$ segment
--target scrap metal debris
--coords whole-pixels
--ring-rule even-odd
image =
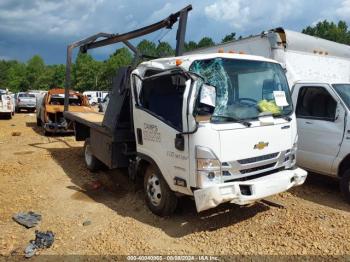
[[[286,208],[283,204],[275,200],[266,199],[262,199],[260,202],[269,206],[278,207],[276,208],[284,209]]]
[[[31,211],[27,212],[29,213],[23,213],[21,212],[14,215],[13,218],[16,222],[26,227],[27,228],[31,228],[36,226],[41,220],[41,215],[33,212]]]
[[[36,253],[37,249],[42,249],[51,247],[54,241],[54,233],[51,231],[43,232],[35,231],[35,236],[36,234],[35,240],[31,240],[28,246],[26,247],[25,252],[25,257],[28,258],[32,257]]]

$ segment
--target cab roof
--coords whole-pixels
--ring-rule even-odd
[[[197,60],[202,60],[218,58],[234,59],[267,62],[279,64],[277,61],[260,56],[248,55],[244,54],[228,53],[211,53],[209,54],[194,54],[175,57],[169,57],[156,59],[149,61],[143,62],[138,66],[145,67],[150,67],[162,69],[167,69],[172,68],[176,65],[176,61],[181,61],[180,67],[188,71],[192,63]]]

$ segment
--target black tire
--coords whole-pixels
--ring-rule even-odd
[[[342,194],[346,201],[350,204],[350,169],[349,169],[345,171],[340,180],[340,189]]]
[[[146,170],[144,177],[144,188],[145,200],[148,207],[153,213],[157,215],[162,217],[169,216],[174,213],[177,206],[177,198],[174,192],[171,190],[161,174],[159,170],[152,165],[149,165]]]
[[[51,136],[52,133],[46,130],[44,130],[44,136]]]
[[[91,148],[90,138],[88,138],[85,140],[84,147],[84,157],[85,163],[87,167],[90,171],[96,171],[100,169],[102,165],[101,161],[96,158],[92,153]]]
[[[41,127],[42,125],[41,119],[39,118],[38,117],[36,123],[38,127]]]

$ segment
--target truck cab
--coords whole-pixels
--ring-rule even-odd
[[[303,82],[299,81],[293,86],[292,99],[295,106],[298,129],[299,140],[297,158],[297,164],[306,169],[314,172],[339,178],[341,191],[348,202],[350,202],[350,116],[350,83],[332,83],[312,81]]]
[[[63,116],[74,123],[76,140],[85,140],[84,150],[86,166],[95,171],[102,163],[110,168],[129,167],[129,177],[143,181],[146,202],[151,211],[160,216],[170,215],[176,208],[178,197],[184,195],[194,196],[197,212],[212,208],[226,202],[242,205],[250,204],[261,199],[277,194],[304,183],[308,172],[296,167],[297,127],[288,82],[280,64],[272,60],[255,56],[216,53],[203,55],[192,55],[157,59],[141,63],[131,72],[127,69],[121,70],[114,82],[109,104],[104,115],[97,113],[79,113],[66,111]]]
[[[226,202],[244,205],[284,191],[294,186],[303,184],[307,174],[304,170],[295,167],[295,158],[297,139],[296,121],[287,81],[282,67],[276,61],[254,56],[216,53],[203,55],[192,55],[180,57],[159,59],[142,63],[131,73],[133,109],[133,122],[139,166],[145,166],[144,183],[147,204],[155,214],[161,214],[170,207],[164,207],[164,198],[170,199],[168,191],[189,195],[194,195],[197,211],[205,210]],[[161,184],[165,183],[169,190]]]

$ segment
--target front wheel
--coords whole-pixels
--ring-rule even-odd
[[[101,162],[93,155],[90,141],[90,137],[85,140],[84,147],[84,157],[87,168],[91,171],[96,171],[101,168]]]
[[[144,186],[145,200],[147,205],[151,211],[155,214],[159,216],[169,216],[175,211],[177,204],[177,198],[174,192],[171,190],[159,171],[153,166],[149,165],[145,173],[144,180]]]
[[[349,169],[345,171],[341,178],[340,183],[340,189],[342,194],[346,201],[350,204],[350,169]]]

